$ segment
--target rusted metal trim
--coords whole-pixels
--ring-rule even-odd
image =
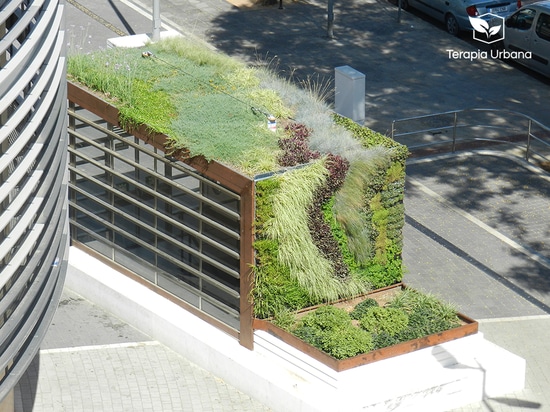
[[[254,254],[253,239],[254,241],[253,227],[255,216],[255,188],[254,183],[252,180],[249,185],[240,193],[241,199],[240,207],[241,211],[240,231],[241,229],[240,258],[240,332],[239,341],[241,345],[251,350],[253,349],[254,338],[253,317],[253,303],[251,294],[253,285],[253,272]]]
[[[478,332],[478,322],[460,313],[457,313],[458,317],[464,324],[452,329],[376,350],[347,359],[339,360],[305,342],[288,332],[274,325],[270,320],[254,319],[253,325],[255,330],[262,330],[267,332],[324,364],[334,370],[339,372],[411,352],[468,336]],[[397,288],[402,288],[407,287],[403,284],[399,284],[375,291],[367,296]],[[312,307],[304,310],[312,310],[317,307]]]

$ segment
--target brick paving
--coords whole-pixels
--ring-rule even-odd
[[[39,353],[17,386],[15,396],[17,412],[103,411],[151,412],[164,411],[259,412],[270,410],[225,382],[108,313],[70,290],[65,289],[57,312]]]

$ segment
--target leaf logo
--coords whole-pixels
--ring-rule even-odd
[[[500,30],[502,26],[500,25],[490,27],[488,22],[483,19],[479,18],[473,18],[469,16],[470,22],[475,31],[484,34],[489,38],[492,36],[497,34]]]

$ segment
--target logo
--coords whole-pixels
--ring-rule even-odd
[[[478,41],[488,44],[491,44],[500,41],[504,39],[504,18],[500,16],[491,13],[487,13],[477,17],[469,17],[470,23],[474,29],[473,38]]]

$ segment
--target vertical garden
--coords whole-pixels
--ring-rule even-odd
[[[314,132],[305,125],[292,123],[285,128],[285,133],[278,142],[280,148],[279,163],[287,168],[284,173],[276,173],[256,183],[256,243],[257,258],[254,293],[255,313],[258,318],[274,317],[309,306],[351,297],[400,282],[403,275],[401,255],[403,239],[404,210],[403,206],[406,148],[343,117],[332,115],[334,125],[349,133],[351,150],[341,146],[341,141],[332,144],[341,154],[321,152],[311,148],[321,146],[309,138]],[[323,145],[329,147],[330,141]]]

